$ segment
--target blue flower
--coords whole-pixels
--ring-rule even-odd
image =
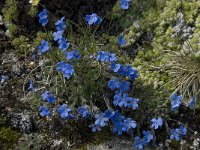
[[[45,91],[41,96],[43,100],[45,100],[49,103],[51,104],[55,102],[56,99],[54,95],[48,91]]]
[[[143,140],[144,139],[142,139],[138,136],[136,136],[134,142],[134,148],[139,149],[143,149],[145,144]]]
[[[63,36],[62,38],[58,40],[59,46],[60,49],[64,51],[68,48],[70,43],[66,40],[68,39],[65,39]]]
[[[57,31],[64,31],[66,27],[66,25],[64,21],[65,17],[63,17],[59,20],[55,23],[55,24]]]
[[[66,58],[67,60],[76,59],[80,59],[81,55],[78,50],[74,50],[70,52],[66,52]]]
[[[159,117],[158,119],[154,118],[150,121],[152,122],[151,128],[158,129],[158,127],[162,127],[163,123],[163,122],[162,118]]]
[[[42,41],[40,46],[38,46],[39,52],[40,53],[44,53],[48,51],[50,49],[49,44],[47,41],[43,40]]]
[[[96,118],[95,124],[100,125],[100,127],[102,127],[106,126],[108,121],[109,121],[109,118],[105,117],[105,114],[100,114],[102,115],[95,115],[95,119]]]
[[[113,132],[119,134],[117,135],[122,135],[123,130],[122,130],[124,126],[125,125],[121,122],[114,124],[112,130]]]
[[[179,131],[181,135],[186,135],[187,132],[187,128],[184,126],[182,124],[179,128]]]
[[[137,77],[138,79],[138,70],[136,68],[129,65],[125,66],[121,64],[117,64],[113,63],[111,65],[111,70],[112,70],[116,73],[118,73],[120,75],[126,76],[130,78],[131,81],[132,79],[132,81],[136,79]]]
[[[46,116],[50,116],[50,111],[48,110],[49,109],[44,106],[40,106],[39,108],[40,114],[42,117]]]
[[[170,139],[173,140],[180,141],[181,137],[180,138],[179,130],[173,129],[171,129],[170,132],[171,136],[170,134]]]
[[[182,97],[180,94],[178,97],[177,93],[174,93],[171,98],[171,104],[172,110],[177,110],[181,104],[182,98]]]
[[[72,66],[69,64],[65,63],[62,61],[60,62],[58,62],[56,70],[59,71],[61,71],[63,73],[64,77],[66,77],[68,80],[74,73],[74,71],[73,66]]]
[[[82,106],[79,106],[77,110],[80,115],[85,118],[89,117],[91,114],[89,111],[88,106],[86,105]]]
[[[128,108],[130,108],[134,110],[138,108],[138,104],[139,100],[135,98],[130,97],[127,99],[128,103]]]
[[[126,81],[124,81],[121,83],[120,90],[122,93],[129,91],[131,89],[130,85],[131,87],[131,83]]]
[[[137,124],[135,123],[137,122],[131,119],[132,118],[128,118],[124,120],[123,125],[124,125],[122,129],[124,131],[128,131],[133,128],[136,128]]]
[[[30,91],[34,91],[35,89],[33,86],[33,81],[31,79],[29,82],[28,90]]]
[[[101,51],[97,53],[99,54],[98,55],[96,59],[99,61],[104,62],[112,62],[117,61],[117,59],[116,54],[112,53],[104,52],[105,51]]]
[[[191,109],[194,109],[195,107],[195,101],[194,97],[191,97],[189,102],[188,105]]]
[[[63,31],[58,31],[53,33],[54,41],[58,41],[58,40],[62,39]]]
[[[186,129],[182,124],[180,127],[175,129],[171,129],[170,132],[171,136],[170,134],[170,139],[172,140],[181,141],[179,140],[183,137],[182,136],[186,135],[187,131],[187,127]]]
[[[108,82],[108,87],[112,90],[113,90],[117,89],[121,87],[121,84],[118,78],[115,78],[111,80]]]
[[[149,131],[145,131],[145,130],[142,132],[144,136],[143,139],[144,142],[149,143],[152,139],[153,141],[153,134]]]
[[[129,8],[129,2],[132,0],[121,0],[121,8],[125,10]]]
[[[127,107],[128,105],[128,100],[129,98],[127,93],[123,93],[121,99],[121,100],[118,105],[118,106],[123,107]]]
[[[115,111],[112,116],[111,120],[113,123],[114,124],[118,124],[122,123],[122,121],[126,118],[120,114],[119,111]]]
[[[124,40],[124,37],[122,35],[118,37],[118,44],[121,46],[125,46],[126,44],[126,40]]]
[[[107,109],[104,113],[105,117],[109,119],[111,119],[113,116],[113,112],[109,109]]]
[[[116,106],[118,106],[121,101],[122,97],[122,93],[118,91],[115,91],[114,99],[113,104]]]
[[[47,10],[46,9],[42,9],[44,10],[40,12],[39,15],[39,22],[43,25],[41,26],[46,26],[47,22],[48,24],[48,19]]]
[[[66,119],[70,117],[70,115],[71,109],[65,104],[63,104],[63,106],[62,104],[58,110],[58,114],[59,113],[62,119]]]
[[[87,22],[89,26],[93,24],[95,25],[99,25],[101,23],[102,19],[98,16],[96,15],[98,14],[94,13],[90,15],[86,15],[85,19]]]
[[[93,133],[94,132],[99,131],[101,131],[101,126],[98,124],[93,124],[88,126],[91,128],[92,128]]]
[[[9,76],[5,75],[1,75],[0,79],[2,84],[4,82],[8,80],[9,80]]]

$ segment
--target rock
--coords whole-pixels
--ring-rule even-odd
[[[8,115],[10,119],[10,123],[12,127],[19,129],[21,132],[26,133],[31,133],[29,132],[33,131],[33,118],[30,112],[29,112],[25,110],[26,111],[24,111],[20,113],[10,112]]]

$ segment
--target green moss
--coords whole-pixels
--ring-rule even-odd
[[[17,132],[9,128],[1,127],[0,128],[0,147],[4,150],[4,149],[6,150],[13,149],[15,144],[16,144],[20,136],[21,135]]]

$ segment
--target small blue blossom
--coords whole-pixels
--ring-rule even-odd
[[[170,134],[170,139],[173,140],[180,141],[181,137],[180,136],[179,130],[173,129],[171,129],[170,132],[171,136]]]
[[[5,81],[9,80],[9,76],[5,75],[1,75],[0,79],[1,83],[5,82]]]
[[[104,113],[105,117],[109,119],[111,119],[113,116],[113,112],[109,109],[107,109]]]
[[[63,31],[61,30],[62,31],[58,31],[53,33],[54,41],[58,41],[58,40],[62,39]]]
[[[121,84],[118,78],[115,78],[111,80],[108,82],[108,87],[112,90],[113,90],[117,89],[121,87]]]
[[[109,120],[109,118],[105,117],[105,114],[104,113],[100,115],[95,115],[96,120],[95,123],[96,124],[101,126],[99,127],[103,127],[107,125]]]
[[[141,133],[143,133],[143,141],[147,143],[149,143],[152,139],[153,141],[153,134],[149,131],[145,131],[145,130]]]
[[[121,46],[125,46],[126,44],[126,40],[124,40],[124,37],[122,35],[118,37],[118,44]]]
[[[127,99],[128,103],[128,108],[130,108],[134,110],[138,108],[138,104],[139,100],[135,98],[130,97]]]
[[[122,135],[123,131],[122,129],[124,128],[124,124],[121,122],[114,124],[112,130],[113,132],[119,134],[117,135]]]
[[[131,83],[126,81],[124,81],[121,83],[120,90],[122,93],[129,91],[131,89],[130,85],[131,87]]]
[[[186,135],[187,133],[187,128],[184,126],[182,124],[179,128],[179,131],[181,135]]]
[[[66,52],[66,58],[67,60],[76,59],[80,59],[81,55],[78,50],[74,50],[70,52]]]
[[[116,106],[118,106],[121,101],[122,97],[122,93],[118,91],[115,91],[114,99],[113,104]]]
[[[89,26],[93,24],[95,25],[99,25],[101,23],[102,19],[98,16],[96,15],[98,14],[94,13],[90,15],[86,15],[85,19]]]
[[[50,116],[50,111],[48,110],[49,109],[44,106],[40,106],[39,108],[40,114],[42,117],[46,116]]]
[[[48,51],[50,49],[49,44],[47,41],[43,40],[42,41],[40,46],[38,46],[39,52],[40,53],[44,53]]]
[[[86,105],[82,106],[79,106],[77,110],[80,115],[85,118],[89,117],[91,114],[89,111],[88,106]]]
[[[132,0],[121,0],[121,8],[125,10],[127,10],[129,7],[129,2]]]
[[[104,52],[105,51],[101,51],[97,53],[99,54],[98,55],[96,59],[99,61],[104,62],[112,62],[117,61],[117,59],[116,54],[112,53]]]
[[[144,139],[142,139],[138,136],[136,136],[134,142],[133,146],[134,146],[135,149],[143,149],[145,144],[146,143],[142,140]]]
[[[163,123],[163,122],[162,118],[159,117],[158,119],[154,118],[150,121],[152,122],[151,128],[158,129],[158,127],[162,127]]]
[[[194,109],[195,107],[195,101],[194,97],[191,97],[189,102],[188,105],[191,109]]]
[[[42,9],[44,10],[40,12],[39,15],[39,22],[43,25],[41,26],[46,26],[47,22],[48,24],[48,19],[47,10],[46,9]]]
[[[127,93],[123,93],[121,99],[121,100],[118,105],[118,106],[123,107],[127,107],[128,105],[128,98],[129,98]]]
[[[66,38],[62,37],[62,38],[58,40],[59,46],[60,49],[64,51],[68,48],[70,43],[68,41]]]
[[[101,126],[98,124],[93,124],[88,126],[91,128],[92,128],[93,133],[94,132],[99,131],[101,131]]]
[[[62,104],[58,110],[58,114],[59,113],[62,119],[66,119],[70,117],[70,115],[71,109],[65,104],[63,104],[63,106]]]
[[[71,65],[66,63],[62,61],[60,62],[58,62],[56,70],[59,72],[60,70],[63,74],[65,78],[66,77],[68,80],[74,73],[73,65],[72,67]]]
[[[54,95],[48,91],[45,91],[41,96],[43,100],[45,100],[49,103],[51,104],[55,102],[56,99]]]
[[[59,20],[55,23],[55,24],[57,31],[64,31],[66,27],[66,25],[64,21],[65,17],[63,17]]]
[[[136,128],[137,124],[136,125],[136,121],[132,120],[131,118],[128,118],[124,120],[123,125],[124,125],[122,129],[122,130],[127,132],[128,131],[131,129],[132,129]]]
[[[181,95],[177,95],[177,93],[174,93],[171,98],[171,106],[173,111],[177,110],[181,104],[182,98],[182,96]]]
[[[33,86],[33,81],[31,79],[29,82],[29,85],[27,89],[30,91],[34,91],[35,89]]]

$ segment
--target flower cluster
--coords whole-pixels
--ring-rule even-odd
[[[65,17],[63,17],[55,23],[56,29],[56,30],[58,30],[53,33],[54,41],[57,41],[59,45],[59,48],[64,51],[68,48],[70,44],[69,43],[67,39],[63,37],[64,30],[66,29],[66,25],[64,21]]]
[[[101,127],[104,127],[108,125],[108,124],[110,120],[113,126],[112,130],[113,132],[119,134],[117,135],[122,135],[122,132],[127,132],[131,129],[137,128],[136,127],[137,125],[135,121],[130,118],[125,118],[125,116],[123,116],[117,111],[113,112],[110,110],[106,110],[105,112],[100,115],[95,115],[95,119],[96,119],[95,123],[89,126],[90,127],[91,127],[93,132],[100,131],[101,131]]]
[[[48,24],[48,19],[47,10],[46,9],[42,9],[44,10],[40,12],[39,15],[39,22],[43,25],[41,26],[46,26],[47,22]]]
[[[179,140],[183,137],[182,136],[186,135],[187,131],[187,128],[182,125],[178,128],[174,129],[172,129],[170,130],[171,136],[170,134],[170,139],[172,140],[181,141]]]
[[[171,98],[171,106],[173,111],[177,110],[181,104],[182,98],[182,96],[181,95],[177,95],[177,93],[174,93]]]
[[[112,63],[111,66],[111,70],[115,71],[113,72],[120,74],[118,75],[122,75],[128,77],[129,77],[129,79],[133,81],[134,80],[137,78],[138,78],[138,70],[136,68],[129,65],[125,66],[122,64],[118,64]]]
[[[118,60],[116,56],[117,55],[113,53],[103,52],[105,51],[101,51],[97,53],[99,54],[98,55],[96,59],[99,61],[104,62],[114,62]]]
[[[91,15],[86,15],[85,19],[87,22],[89,26],[93,25],[91,24],[98,25],[100,24],[102,20],[96,13],[92,13]]]

